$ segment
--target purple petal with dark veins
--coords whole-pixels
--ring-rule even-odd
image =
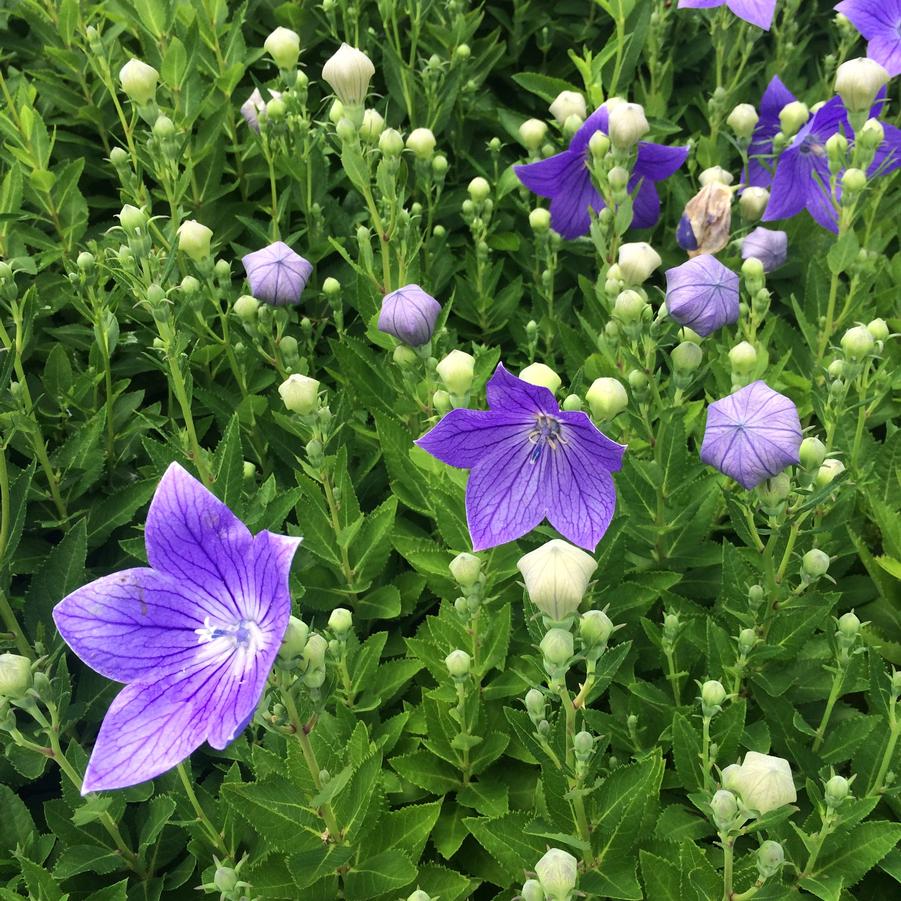
[[[471,469],[481,460],[501,450],[512,450],[520,445],[534,426],[535,414],[518,411],[509,413],[460,409],[451,410],[430,430],[414,443],[439,460],[454,467]]]
[[[300,301],[302,293],[313,271],[312,264],[296,253],[285,242],[277,241],[262,249],[245,255],[242,259],[251,292],[257,300],[274,305],[296,304]]]
[[[551,391],[545,387],[531,384],[513,375],[500,363],[486,385],[487,402],[494,413],[495,410],[506,413],[538,413],[542,412],[555,415],[559,414],[559,407]]]
[[[724,325],[737,321],[739,313],[739,277],[710,254],[702,254],[676,267],[667,270],[665,274],[667,283],[666,306],[669,315],[679,323],[692,329],[702,336],[706,336]]]

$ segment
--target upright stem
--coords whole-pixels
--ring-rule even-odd
[[[198,819],[214,847],[223,855],[227,857],[231,856],[222,836],[214,826],[198,800],[192,784],[185,768],[184,763],[180,763],[176,768],[189,801]]]
[[[720,838],[724,853],[723,886],[723,901],[733,901],[733,876],[734,854],[734,839],[720,832]]]
[[[837,817],[833,808],[828,808],[823,817],[822,827],[815,838],[814,846],[810,852],[809,856],[801,876],[813,874],[813,870],[826,837],[833,831]]]
[[[323,472],[321,481],[329,510],[332,527],[337,539],[341,529],[338,514],[338,508],[330,476],[327,472]],[[347,585],[352,586],[354,579],[353,569],[350,564],[348,550],[343,543],[339,542],[342,569]]]
[[[817,752],[822,744],[829,721],[835,704],[840,696],[845,676],[845,667],[839,662],[838,667],[834,676],[830,693],[812,747],[813,752]]]
[[[871,796],[878,794],[882,791],[884,781],[893,758],[901,729],[901,719],[897,718],[896,708],[897,700],[893,695],[889,702],[889,721],[890,731],[887,745],[878,771],[872,787],[867,794]]]
[[[203,482],[208,488],[213,484],[213,478],[209,466],[199,443],[196,432],[190,402],[188,398],[186,386],[180,367],[179,362],[171,352],[166,355],[172,382],[172,388],[180,407],[185,424],[195,464]]]

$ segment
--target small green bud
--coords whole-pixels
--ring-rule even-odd
[[[416,364],[419,358],[415,351],[407,345],[400,344],[394,348],[392,356],[395,363],[402,368],[412,367]]]
[[[164,140],[171,138],[175,135],[175,126],[171,118],[165,115],[159,115],[156,119],[152,127],[152,132],[155,137],[159,139]]]
[[[464,588],[469,588],[478,583],[481,573],[482,562],[478,556],[465,552],[457,555],[449,565],[450,572],[457,583]]]
[[[539,882],[534,879],[529,879],[524,883],[520,894],[523,901],[547,901],[544,890]]]
[[[628,404],[628,395],[622,383],[618,379],[607,377],[596,378],[586,393],[585,397],[594,418],[603,421],[610,420],[627,408]]]
[[[591,137],[589,141],[589,149],[593,158],[597,160],[603,159],[610,149],[610,139],[603,132],[597,131]]]
[[[595,740],[592,734],[583,730],[576,734],[573,738],[573,748],[576,755],[586,757],[591,754],[593,749]]]
[[[767,840],[762,843],[757,852],[757,867],[759,875],[762,879],[767,879],[777,874],[784,864],[785,860],[783,848],[779,843],[771,840]]]
[[[814,436],[811,436],[804,439],[800,446],[799,454],[802,467],[807,470],[813,470],[819,468],[824,461],[826,454],[826,448],[822,441]]]
[[[86,273],[92,271],[95,265],[95,258],[93,254],[86,251],[84,251],[78,254],[76,261],[77,268],[81,271]]]
[[[236,299],[233,307],[233,311],[238,318],[245,322],[250,322],[255,319],[260,305],[258,301],[250,295],[242,295]]]
[[[34,683],[31,661],[23,656],[11,653],[0,654],[0,698],[7,698],[15,700],[23,698],[32,687]]]
[[[866,187],[867,181],[867,177],[865,172],[858,168],[848,168],[844,173],[841,180],[843,189],[852,193],[859,193]]]
[[[611,188],[615,191],[623,191],[627,188],[630,176],[628,170],[622,167],[618,166],[611,169],[608,174],[608,180]]]
[[[283,660],[291,660],[303,654],[310,633],[309,628],[300,618],[291,615],[288,624],[278,655]]]
[[[888,338],[890,333],[887,323],[882,318],[876,318],[868,323],[866,327],[872,336],[876,341],[884,341]]]
[[[578,877],[578,862],[574,856],[563,850],[552,848],[534,866],[541,886],[549,897],[549,901],[567,901],[576,885]]]
[[[738,641],[740,651],[746,655],[752,650],[757,643],[758,639],[756,631],[750,628],[740,630]]]
[[[703,359],[703,352],[697,344],[690,342],[682,342],[673,349],[671,353],[671,360],[675,371],[683,373],[691,373],[698,369]]]
[[[298,34],[290,29],[280,26],[270,33],[264,42],[264,48],[279,68],[283,70],[290,70],[296,67],[300,52],[300,38]]]
[[[875,340],[870,331],[864,326],[856,326],[847,330],[841,340],[842,349],[848,358],[854,360],[861,360],[868,356],[874,350]]]
[[[413,130],[407,138],[406,143],[406,147],[413,152],[414,156],[422,160],[428,160],[432,157],[436,144],[436,140],[432,131],[427,128],[418,128]]]
[[[816,486],[822,488],[828,486],[839,475],[846,469],[844,465],[839,459],[826,459],[818,469],[815,479]]]
[[[379,149],[385,156],[396,157],[402,152],[404,145],[403,137],[398,131],[392,128],[388,128],[383,131],[379,137]]]
[[[742,341],[729,351],[729,358],[731,366],[733,372],[739,375],[749,375],[755,371],[758,361],[758,357],[757,352],[753,345],[746,341]]]
[[[809,117],[809,109],[804,103],[797,101],[793,101],[783,107],[779,114],[780,127],[784,135],[788,137],[794,135],[807,121]]]
[[[351,631],[353,624],[353,619],[351,611],[345,608],[334,608],[328,619],[328,628],[337,635],[342,636]]]
[[[147,218],[143,210],[136,207],[130,204],[126,204],[122,208],[118,216],[121,227],[127,232],[136,232],[145,228],[147,223]]]
[[[624,324],[631,324],[640,321],[648,305],[644,297],[635,290],[628,289],[620,293],[616,298],[613,309],[613,316]]]
[[[216,869],[213,879],[216,889],[225,895],[234,892],[238,885],[239,881],[238,875],[232,867],[221,866]]]
[[[572,634],[568,630],[553,628],[546,633],[539,646],[545,659],[552,664],[558,666],[564,666],[574,655],[574,643]]]
[[[764,275],[764,270],[763,263],[757,257],[750,257],[743,261],[741,272],[743,276],[750,281],[756,281],[762,279]]]
[[[589,647],[605,645],[615,630],[615,626],[605,612],[598,610],[589,610],[581,616],[579,622],[579,634],[584,644]]]
[[[750,605],[755,608],[760,606],[764,602],[765,595],[763,587],[757,584],[750,586],[748,593],[748,597]]]
[[[730,828],[738,813],[738,803],[734,794],[728,790],[720,789],[714,795],[710,803],[714,821],[719,829],[724,830]]]
[[[830,561],[829,556],[821,550],[817,549],[811,549],[802,557],[802,573],[813,579],[817,579],[823,576],[828,572]]]
[[[467,188],[470,198],[476,203],[484,201],[489,197],[491,189],[487,180],[481,177],[476,177],[471,180]]]
[[[190,297],[197,294],[200,288],[200,283],[194,276],[188,275],[183,278],[179,286],[180,291],[186,296]]]
[[[568,412],[581,411],[583,406],[581,398],[575,394],[570,394],[565,397],[561,406],[563,410]]]
[[[456,679],[461,679],[465,677],[469,674],[471,666],[471,659],[469,654],[462,650],[458,649],[453,651],[444,659],[450,676]]]
[[[529,213],[529,222],[530,226],[535,233],[543,233],[548,231],[550,227],[551,219],[549,211],[543,208],[536,208]]]
[[[728,693],[720,682],[716,680],[709,680],[702,685],[701,690],[701,699],[704,706],[710,708],[715,708],[721,706],[726,699]]]
[[[738,138],[745,140],[749,140],[759,119],[757,111],[753,105],[746,103],[741,103],[732,110],[727,118],[727,124],[733,131]]]
[[[861,625],[859,618],[853,612],[849,612],[842,615],[838,621],[838,629],[841,634],[847,638],[854,638],[858,635]]]
[[[847,779],[839,775],[833,775],[827,782],[825,786],[825,799],[828,806],[834,808],[838,807],[850,795],[850,784]]]

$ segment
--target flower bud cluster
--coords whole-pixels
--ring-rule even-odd
[[[479,610],[484,599],[486,577],[482,570],[482,562],[478,556],[468,553],[460,553],[452,560],[449,567],[452,576],[460,588],[462,593],[455,601],[455,609],[462,619],[468,622]]]

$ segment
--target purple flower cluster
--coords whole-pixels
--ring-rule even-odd
[[[53,610],[54,621],[66,642],[86,664],[105,677],[126,684],[107,711],[85,774],[82,793],[125,787],[151,779],[182,762],[206,740],[215,749],[224,749],[250,723],[287,627],[290,611],[288,575],[300,539],[263,531],[254,536],[232,512],[180,466],[172,463],[157,487],[146,521],[145,538],[149,566],[129,569],[97,579],[68,595]]]

